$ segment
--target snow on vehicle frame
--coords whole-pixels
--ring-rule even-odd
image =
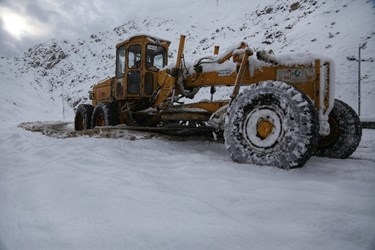
[[[359,117],[351,107],[334,97],[335,74],[333,61],[325,57],[309,54],[303,54],[276,56],[272,52],[260,51],[256,53],[244,42],[236,44],[219,54],[219,47],[215,46],[214,55],[203,57],[190,64],[185,62],[184,52],[185,36],[181,35],[176,64],[168,64],[168,53],[169,41],[143,34],[134,36],[116,45],[116,63],[115,76],[96,84],[90,92],[91,104],[81,104],[77,109],[75,120],[75,130],[91,129],[100,126],[112,126],[123,124],[136,128],[153,131],[157,128],[190,129],[205,131],[209,130],[223,136],[231,158],[236,162],[273,166],[286,169],[302,167],[314,154],[324,157],[339,158],[347,158],[355,151],[361,140],[362,130]],[[182,100],[193,99],[202,87],[210,87],[211,100],[184,104]],[[214,100],[213,96],[217,86],[231,86],[231,93],[226,100]],[[240,92],[240,86],[245,86],[244,90]]]

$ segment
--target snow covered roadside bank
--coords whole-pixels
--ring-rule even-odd
[[[360,146],[350,159],[341,160],[313,157],[304,168],[288,171],[272,168],[232,163],[223,144],[203,141],[173,141],[156,138],[140,140],[81,138],[56,139],[11,126],[1,129],[0,158],[0,249],[234,249],[370,249],[375,246],[373,228],[375,224],[375,199],[373,193],[375,186],[375,130],[365,130]]]

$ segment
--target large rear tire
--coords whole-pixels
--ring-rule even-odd
[[[76,131],[80,131],[91,128],[91,122],[92,114],[94,109],[92,105],[88,104],[80,104],[77,109],[75,116],[74,125],[74,127]]]
[[[361,140],[362,133],[362,129],[360,119],[354,110],[348,105],[342,101],[336,99],[334,103],[334,107],[329,115],[330,134],[319,139],[318,146],[316,151],[316,155],[324,157],[344,159],[349,157],[357,148]]]
[[[243,91],[231,104],[228,110],[224,127],[224,135],[225,143],[231,157],[235,162],[274,166],[287,169],[301,167],[309,160],[315,150],[317,144],[319,127],[317,113],[310,99],[293,86],[280,82],[267,81],[251,86]]]
[[[115,104],[103,103],[99,103],[95,108],[92,117],[92,128],[94,128],[98,126],[114,126],[118,125],[118,117],[117,110],[115,106]]]

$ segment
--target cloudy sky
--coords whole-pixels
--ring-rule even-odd
[[[101,31],[110,30],[119,25],[133,16],[139,16],[143,15],[147,16],[161,14],[160,12],[166,11],[165,7],[176,1],[164,0],[58,0],[0,0],[0,56],[13,56],[18,54],[37,43],[45,41],[52,38],[63,39],[72,39],[89,35]]]

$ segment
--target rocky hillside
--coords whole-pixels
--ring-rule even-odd
[[[375,91],[375,76],[373,72],[375,56],[375,17],[375,3],[369,0],[334,0],[330,1],[314,0],[289,1],[285,0],[267,0],[255,5],[248,1],[238,1],[220,0],[216,1],[200,1],[184,6],[174,6],[174,10],[185,9],[183,13],[176,11],[162,17],[142,17],[126,21],[123,25],[76,40],[51,41],[33,46],[21,55],[14,58],[0,58],[0,79],[7,82],[5,90],[1,95],[2,110],[19,103],[17,95],[12,90],[16,84],[19,90],[26,92],[35,98],[47,99],[49,103],[40,104],[61,108],[61,95],[71,111],[80,103],[88,102],[88,92],[91,86],[101,80],[114,74],[115,44],[137,33],[146,33],[172,40],[169,56],[174,62],[180,33],[187,35],[185,55],[188,60],[194,60],[199,57],[212,53],[214,45],[220,45],[222,50],[234,43],[244,40],[254,49],[272,49],[277,54],[311,52],[331,57],[336,60],[337,84],[336,93],[339,98],[344,100],[357,109],[357,80],[358,48],[359,44],[367,44],[362,51],[362,93],[364,100],[362,111],[364,116],[371,116],[371,104]]]

